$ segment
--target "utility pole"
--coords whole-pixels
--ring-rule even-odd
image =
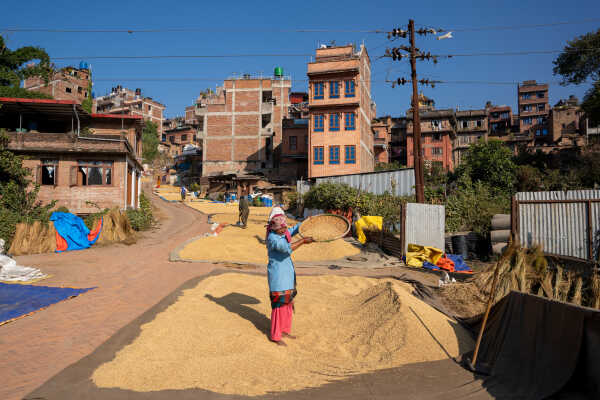
[[[410,19],[408,28],[410,39],[410,58],[411,68],[412,88],[413,92],[412,96],[413,126],[413,158],[415,178],[415,187],[417,203],[425,203],[424,190],[424,178],[422,154],[421,131],[419,111],[418,92],[416,66],[416,60],[417,52],[415,46],[415,37],[414,20]]]
[[[412,82],[412,98],[411,102],[412,106],[413,132],[413,154],[415,177],[415,184],[416,198],[418,203],[425,203],[424,190],[424,172],[423,153],[421,139],[421,131],[419,109],[418,88],[418,84],[424,85],[428,85],[434,88],[439,81],[424,79],[417,80],[416,65],[416,60],[432,60],[436,64],[440,56],[433,55],[429,52],[425,53],[415,46],[415,34],[421,35],[434,34],[444,31],[430,28],[421,28],[415,31],[414,20],[409,20],[408,30],[397,28],[388,33],[388,39],[409,38],[410,42],[410,46],[401,46],[386,50],[385,56],[390,57],[395,61],[400,61],[404,58],[410,58],[411,70],[411,81],[404,78],[398,78],[397,81],[392,81],[392,87]]]

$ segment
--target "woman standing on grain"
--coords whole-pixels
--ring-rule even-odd
[[[297,233],[300,225],[299,223],[292,228],[287,229],[285,214],[281,208],[274,207],[268,221],[266,242],[269,260],[268,265],[268,280],[272,310],[270,339],[279,345],[287,345],[282,340],[282,336],[294,339],[295,337],[291,335],[291,329],[294,297],[297,295],[295,270],[290,256],[292,252],[304,244],[313,243],[313,238],[304,238],[291,244],[291,237]]]

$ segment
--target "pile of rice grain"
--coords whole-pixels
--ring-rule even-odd
[[[266,276],[230,273],[207,278],[192,289],[185,290],[178,300],[142,327],[139,337],[118,352],[113,360],[100,366],[92,375],[93,382],[100,387],[114,387],[141,392],[198,388],[225,394],[254,396],[274,392],[290,391],[319,386],[331,381],[343,379],[351,375],[412,363],[444,359],[472,349],[472,338],[459,325],[412,295],[410,286],[399,281],[357,277],[327,276],[299,276],[293,332],[299,338],[287,341],[288,347],[278,346],[268,340],[271,313]]]

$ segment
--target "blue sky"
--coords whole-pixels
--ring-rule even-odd
[[[73,60],[54,60],[57,66],[78,65],[80,58],[92,64],[96,97],[118,84],[132,88],[141,87],[144,94],[166,104],[166,116],[182,115],[186,106],[192,104],[200,90],[221,84],[224,78],[239,73],[272,74],[274,66],[280,66],[294,79],[293,90],[305,92],[308,57],[256,57],[209,59],[88,60],[90,56],[237,54],[313,54],[319,43],[366,43],[373,64],[372,89],[378,115],[403,115],[409,106],[411,90],[409,85],[392,88],[385,78],[410,77],[408,61],[397,62],[378,58],[386,49],[387,35],[355,32],[282,33],[275,30],[312,29],[341,30],[387,30],[407,24],[410,17],[417,24],[454,30],[470,28],[542,24],[596,18],[596,21],[549,27],[503,30],[456,31],[453,39],[437,41],[431,37],[417,37],[417,46],[434,54],[453,54],[539,50],[559,50],[574,37],[600,28],[600,1],[470,1],[422,1],[415,5],[398,1],[336,1],[270,2],[242,1],[227,2],[131,0],[74,3],[70,1],[4,1],[0,18],[0,32],[7,40],[9,49],[31,44],[44,47],[51,57],[78,57]],[[582,98],[589,84],[565,87],[555,84],[560,79],[552,74],[552,61],[557,54],[544,55],[465,57],[442,60],[436,65],[430,62],[418,62],[419,77],[442,80],[512,82],[532,79],[550,83],[550,100],[552,104],[572,93]],[[466,84],[446,84],[422,89],[426,95],[435,99],[437,107],[482,108],[488,99],[497,104],[516,105],[516,85]],[[73,33],[7,32],[6,28],[111,29],[197,28],[203,32],[115,33]],[[155,81],[143,79],[166,79],[195,78],[201,81]]]

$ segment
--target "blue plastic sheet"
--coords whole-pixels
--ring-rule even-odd
[[[454,262],[454,268],[456,272],[472,272],[471,268],[466,264],[464,260],[462,255],[448,254],[447,255],[447,256],[450,260]]]
[[[100,235],[98,234],[93,240],[89,240],[88,237],[90,230],[81,218],[71,213],[57,212],[53,212],[50,219],[54,224],[54,226],[59,235],[66,240],[68,246],[66,250],[68,251],[75,250],[80,250],[88,248],[95,243]],[[61,252],[63,250],[57,250],[57,252]]]
[[[81,289],[14,284],[10,284],[0,283],[0,323],[11,320],[30,313],[50,305],[86,292],[94,288],[85,288]]]

